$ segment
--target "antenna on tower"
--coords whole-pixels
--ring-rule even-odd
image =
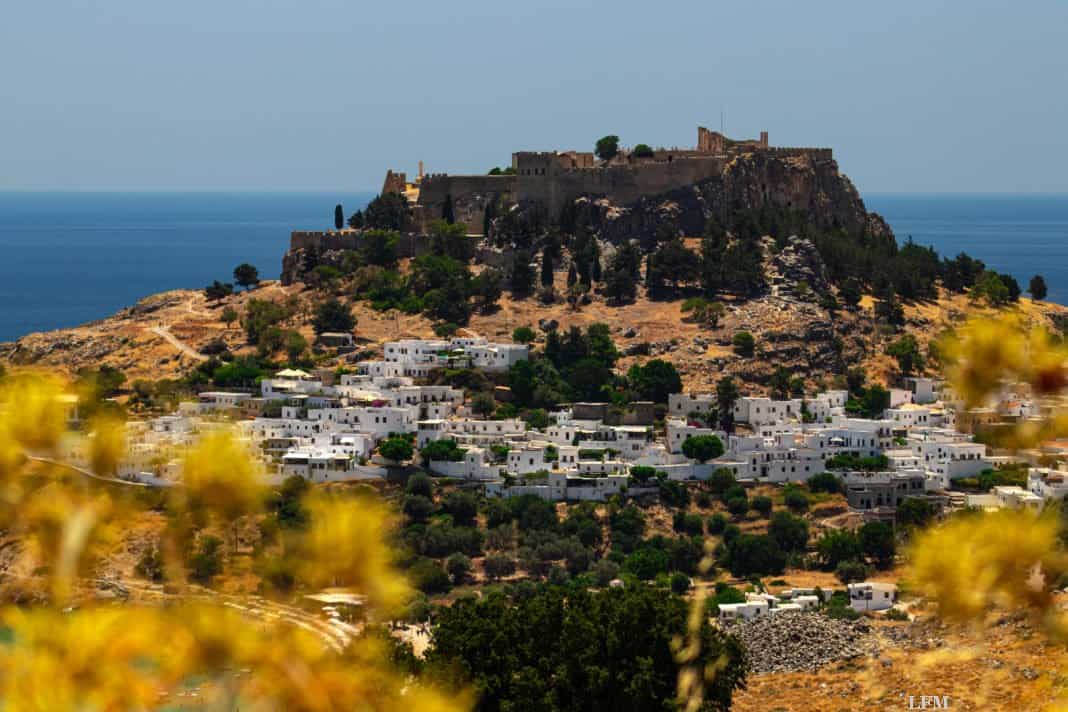
[[[721,111],[720,133],[725,136],[725,112]]]

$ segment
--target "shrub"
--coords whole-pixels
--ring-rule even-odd
[[[840,478],[833,473],[824,471],[811,476],[807,481],[807,485],[809,490],[814,493],[820,492],[833,493],[837,493],[843,491],[843,484]]]
[[[612,580],[618,578],[619,572],[619,565],[612,561],[607,559],[602,559],[596,563],[593,568],[594,578],[598,586],[603,587],[608,586]]]
[[[787,485],[784,489],[784,504],[791,509],[795,511],[804,511],[808,509],[809,505],[809,500],[807,496],[801,488],[794,485]]]
[[[515,343],[528,344],[534,341],[536,337],[534,330],[528,326],[520,326],[513,330],[512,338]]]
[[[683,573],[679,572],[676,572],[672,574],[670,581],[671,591],[677,595],[681,595],[688,591],[691,585],[690,578]]]
[[[728,524],[723,530],[722,538],[724,543],[729,545],[735,541],[740,536],[741,532],[740,528],[736,525],[732,524]]]
[[[731,514],[739,517],[743,516],[748,512],[749,506],[748,500],[744,497],[734,497],[729,500],[726,505],[728,510]]]
[[[773,507],[773,502],[771,498],[766,496],[758,496],[753,498],[751,505],[752,508],[761,514],[764,518],[768,518],[771,514]]]
[[[483,565],[486,576],[493,580],[498,580],[503,577],[513,575],[516,569],[515,559],[511,556],[501,553],[494,553],[485,557]]]
[[[713,493],[720,496],[736,483],[736,479],[731,470],[724,468],[719,468],[713,472],[708,481]]]
[[[478,510],[478,497],[472,492],[453,491],[445,499],[443,505],[444,511],[451,515],[455,524],[461,526],[470,526],[475,523]]]
[[[454,584],[459,585],[464,581],[471,570],[471,559],[467,556],[461,553],[453,553],[446,561],[445,567],[446,571],[451,578]]]
[[[413,456],[414,449],[410,441],[403,437],[395,436],[386,439],[378,445],[378,453],[383,457],[398,462],[408,460]]]
[[[722,441],[716,435],[698,435],[687,437],[682,446],[683,453],[689,458],[697,461],[703,463],[716,458],[723,454],[724,448]]]
[[[189,565],[190,570],[189,575],[192,580],[205,585],[210,584],[211,580],[222,570],[222,563],[220,553],[222,542],[219,538],[209,535],[200,536],[197,550],[190,560]]]
[[[755,351],[755,338],[748,332],[743,331],[736,334],[733,338],[733,345],[735,352],[742,356],[749,357],[753,356]]]
[[[409,495],[404,498],[403,505],[403,510],[404,514],[414,521],[420,522],[427,520],[434,510],[434,504],[428,497],[420,495]]]
[[[838,564],[835,569],[835,575],[841,582],[846,584],[865,580],[869,574],[869,570],[866,564],[855,560],[853,561],[843,561]]]
[[[705,491],[699,491],[695,497],[695,502],[698,507],[705,509],[711,507],[712,503],[711,495]]]
[[[708,533],[714,535],[719,535],[724,533],[724,531],[728,524],[728,520],[721,514],[717,513],[708,518]]]
[[[847,561],[859,561],[863,554],[861,543],[857,536],[851,531],[841,529],[828,531],[817,542],[816,547],[822,563],[827,568],[834,571],[840,563]]]
[[[689,514],[680,511],[675,513],[673,517],[673,527],[676,532],[685,533],[691,535],[699,535],[703,533],[703,522],[701,517],[696,514]]]
[[[164,579],[164,562],[158,545],[151,545],[144,550],[135,567],[135,573],[141,577],[157,583]]]
[[[785,552],[803,552],[807,545],[809,535],[807,522],[803,519],[785,511],[779,511],[773,515],[768,526],[768,535],[774,539]]]
[[[746,577],[753,575],[781,574],[785,568],[786,560],[785,554],[772,537],[743,534],[730,544],[728,550],[729,565],[732,575],[736,577]]]
[[[406,493],[410,495],[420,495],[428,498],[432,497],[433,491],[433,481],[425,474],[418,473],[409,477],[406,486]]]
[[[448,591],[450,584],[449,576],[439,564],[431,559],[423,558],[417,560],[409,569],[408,574],[413,586],[420,591],[427,594],[442,593]]]

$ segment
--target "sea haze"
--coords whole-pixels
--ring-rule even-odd
[[[232,268],[243,261],[257,266],[262,279],[277,278],[292,229],[332,229],[335,204],[342,203],[347,214],[365,206],[373,194],[359,192],[330,194],[308,193],[11,193],[0,194],[0,341],[11,340],[30,332],[69,327],[107,316],[145,296],[174,288],[201,288],[213,280],[232,281]]]
[[[67,327],[104,317],[150,294],[176,288],[200,288],[214,279],[230,281],[233,267],[242,261],[257,265],[263,278],[277,278],[292,229],[324,229],[332,226],[334,205],[341,201],[347,214],[364,206],[372,196],[371,192],[333,193],[0,193],[0,342],[31,332]],[[887,219],[901,243],[910,235],[916,243],[932,246],[948,257],[963,251],[983,260],[993,269],[1013,274],[1025,290],[1032,274],[1042,274],[1048,283],[1050,300],[1068,304],[1068,195],[1055,196],[867,194],[864,202]]]

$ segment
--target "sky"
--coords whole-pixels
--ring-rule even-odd
[[[772,145],[829,146],[861,192],[1068,192],[1068,4],[1060,0],[1003,1],[779,2],[760,0],[642,1],[535,0],[362,2],[355,0],[7,0],[0,31],[0,190],[378,190],[387,167],[415,174],[420,158],[432,172],[477,173],[509,163],[512,150],[591,149],[598,136],[617,133],[624,145],[693,146],[699,123],[717,130],[724,111],[728,135],[745,138],[767,129]]]

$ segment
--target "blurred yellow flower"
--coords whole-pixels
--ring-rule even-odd
[[[189,451],[183,459],[182,480],[190,509],[195,512],[204,511],[213,512],[228,520],[257,511],[261,508],[263,501],[263,480],[261,471],[247,449],[237,441],[232,432],[223,431],[205,435]]]

